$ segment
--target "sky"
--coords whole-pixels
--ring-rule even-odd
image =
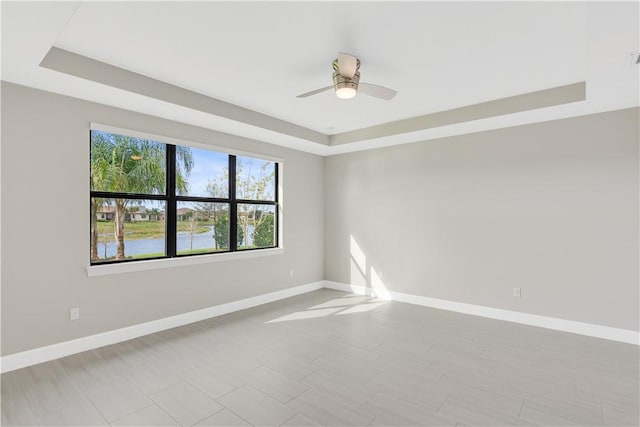
[[[190,147],[193,161],[193,166],[187,178],[188,186],[188,192],[182,195],[197,197],[211,197],[226,198],[229,196],[225,178],[227,175],[229,155],[226,153]],[[253,181],[258,180],[263,173],[271,173],[274,169],[275,163],[259,159],[241,156],[237,156],[238,180],[240,182],[248,180]],[[210,182],[217,179],[221,184],[219,194],[211,194],[207,188]],[[269,200],[274,200],[275,194],[272,181],[262,199]],[[244,194],[240,185],[237,189],[239,198],[246,198],[250,199],[254,198],[254,194]],[[101,135],[110,136],[109,132],[91,131]],[[271,166],[263,172],[262,167],[266,164]],[[164,144],[160,140],[158,144]],[[139,138],[133,138],[134,141]]]
[[[194,165],[188,178],[189,188],[188,196],[211,196],[207,190],[207,185],[213,178],[224,177],[226,169],[228,168],[228,154],[195,148],[191,148]],[[215,196],[223,198],[228,197],[228,190],[225,186],[223,194],[218,194]]]

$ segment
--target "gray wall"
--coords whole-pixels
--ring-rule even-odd
[[[524,126],[325,158],[135,113],[2,82],[2,355],[9,354],[319,280],[331,280],[384,287],[395,291],[637,330],[639,321],[638,258],[638,143],[639,109],[628,110]],[[284,158],[285,254],[266,257],[88,278],[85,270],[88,260],[88,156],[88,128],[90,121]],[[80,306],[82,319],[70,323],[67,310]],[[522,287],[523,298],[512,297],[512,287]],[[289,278],[289,269],[295,269],[295,278]]]
[[[636,330],[639,322],[638,248],[639,108],[504,129],[331,157],[325,161],[325,279],[388,289],[393,291]],[[513,298],[513,287],[522,287],[522,298]]]
[[[323,279],[323,159],[317,156],[135,113],[2,82],[2,355],[8,354],[190,311]],[[264,257],[88,278],[85,269],[88,263],[89,229],[88,167],[89,151],[88,132],[90,121],[198,142],[282,158],[284,162],[285,223],[284,228],[285,254]],[[70,323],[68,309],[80,306],[81,319]],[[293,267],[296,276],[288,277]]]

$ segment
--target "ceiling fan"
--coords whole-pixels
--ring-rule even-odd
[[[358,91],[374,97],[386,100],[391,100],[397,93],[396,91],[382,86],[368,83],[360,83],[360,60],[356,57],[352,55],[344,53],[339,53],[337,58],[332,62],[333,70],[333,85],[314,90],[309,92],[298,95],[297,98],[305,98],[334,88],[337,97],[343,99],[349,99],[355,97]]]

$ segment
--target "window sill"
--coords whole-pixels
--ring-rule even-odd
[[[231,261],[268,256],[284,254],[284,248],[269,248],[271,249],[254,250],[213,254],[197,255],[188,257],[161,259],[124,263],[101,265],[92,265],[87,267],[87,276],[91,277],[132,272],[178,267],[190,265],[204,264],[225,261]]]

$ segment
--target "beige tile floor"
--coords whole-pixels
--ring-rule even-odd
[[[626,425],[639,426],[639,354],[636,346],[395,302],[386,302],[336,291],[323,290],[53,361],[2,375],[2,425],[226,426],[389,425]]]

